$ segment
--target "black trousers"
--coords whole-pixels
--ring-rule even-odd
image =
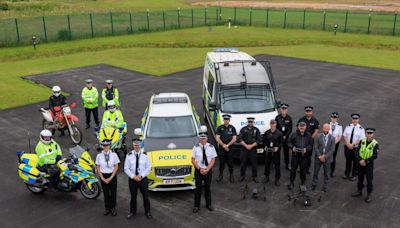
[[[227,162],[228,166],[229,172],[232,173],[234,168],[233,157],[232,152],[231,150],[227,151],[226,151],[221,147],[219,147],[219,163],[220,161],[219,170],[221,174],[222,174],[225,168],[225,165]]]
[[[114,177],[111,182],[107,184],[102,181],[101,180],[101,184],[103,191],[105,204],[105,208],[106,210],[110,210],[116,207],[116,202],[117,184],[117,176],[114,176]],[[108,178],[113,174],[106,174],[104,173],[102,174],[104,178]]]
[[[296,177],[297,169],[300,165],[300,174],[301,184],[304,185],[306,180],[306,170],[308,163],[308,158],[307,154],[303,155],[298,153],[293,155],[292,156],[291,160],[291,164],[290,181],[293,183]]]
[[[194,206],[196,207],[200,207],[200,205],[202,189],[204,186],[204,192],[206,204],[208,206],[212,205],[211,204],[211,190],[212,174],[212,170],[209,171],[206,175],[202,175],[199,170],[196,169],[195,172],[195,183],[196,187],[195,192],[195,199]]]
[[[340,142],[338,142],[335,146],[334,155],[333,153],[333,158],[332,162],[330,166],[331,166],[330,172],[333,173],[334,173],[336,165],[336,161],[337,153],[339,148]]]
[[[148,190],[148,180],[149,179],[145,178],[138,182],[130,178],[129,179],[129,188],[131,195],[130,208],[130,212],[134,214],[136,213],[137,209],[137,194],[139,188],[143,198],[143,205],[146,213],[151,211],[150,210],[150,204]]]
[[[366,177],[367,183],[367,191],[368,193],[372,193],[373,189],[373,173],[374,165],[375,164],[371,163],[364,166],[359,165],[358,183],[357,187],[358,187],[359,191],[360,189],[361,191],[364,186],[363,181],[364,183],[364,177]]]
[[[246,174],[247,162],[249,158],[250,160],[250,161],[252,169],[252,176],[253,178],[257,177],[257,153],[256,149],[248,150],[242,148],[240,155],[241,164],[240,165],[240,176],[243,176],[243,178]]]
[[[358,162],[356,157],[356,153],[359,151],[357,149],[349,150],[345,144],[344,148],[344,152],[346,160],[346,162],[345,175],[348,176],[352,173],[352,177],[356,177],[358,174]]]
[[[99,125],[98,111],[98,107],[91,109],[85,108],[86,122],[87,125],[89,125],[91,121],[91,113],[93,113],[94,120],[96,125]]]
[[[312,141],[311,150],[307,153],[305,155],[307,159],[307,161],[306,170],[309,171],[312,163],[312,159],[310,158],[312,158],[313,150],[313,144],[314,138]]]
[[[279,148],[277,152],[266,152],[265,169],[264,173],[266,177],[268,177],[270,173],[270,167],[271,163],[273,163],[275,168],[275,179],[279,179],[281,175],[280,172],[280,152]]]
[[[284,158],[284,162],[286,166],[289,164],[289,147],[286,140],[282,143],[282,145]]]

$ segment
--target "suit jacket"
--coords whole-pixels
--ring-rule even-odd
[[[327,163],[331,163],[333,160],[333,155],[335,148],[335,138],[330,134],[328,134],[328,140],[325,147],[324,138],[324,134],[323,133],[319,133],[315,139],[314,141],[313,152],[315,153],[315,157],[317,158],[321,155],[325,154],[326,160]]]

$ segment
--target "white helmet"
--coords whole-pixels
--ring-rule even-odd
[[[59,96],[61,92],[61,88],[60,87],[56,85],[57,86],[54,86],[52,87],[53,95],[57,97]]]
[[[107,102],[107,109],[111,112],[113,113],[116,109],[116,104],[114,100],[111,100]]]
[[[52,139],[52,134],[49,130],[45,129],[41,131],[40,134],[40,141],[44,143],[45,144],[50,144],[50,143]]]

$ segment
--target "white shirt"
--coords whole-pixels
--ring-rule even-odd
[[[337,137],[341,137],[343,133],[343,129],[341,125],[336,122],[337,123],[330,122],[330,128],[331,126],[329,133],[335,138],[335,142]],[[334,130],[333,132],[333,128],[335,128]],[[350,133],[351,135],[351,132]]]
[[[193,147],[192,154],[192,158],[194,158],[196,162],[200,167],[201,168],[205,168],[207,167],[205,163],[204,161],[203,163],[203,146],[200,142]],[[212,160],[213,159],[218,156],[214,147],[214,146],[208,143],[204,145],[208,164],[210,164]]]
[[[140,157],[139,158],[138,171],[138,176],[140,176],[143,178],[147,177],[151,170],[151,163],[148,155],[141,152],[137,152],[133,150],[126,156],[124,167],[124,171],[129,178],[132,178],[136,176],[136,156]]]
[[[107,152],[102,151],[101,153],[97,154],[95,164],[100,166],[100,172],[106,174],[110,174],[114,171],[114,167],[115,165],[120,163],[120,161],[117,154],[114,152],[110,151],[106,153]],[[108,157],[108,163],[106,159],[106,158]]]
[[[358,141],[365,138],[365,131],[363,127],[359,124],[358,123],[355,127],[352,123],[345,128],[343,135],[347,140],[348,142],[354,144]],[[351,142],[350,142],[351,134],[354,127],[353,141]]]

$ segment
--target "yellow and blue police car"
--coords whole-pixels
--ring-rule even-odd
[[[140,136],[142,140],[142,150],[148,154],[151,160],[152,170],[148,176],[149,182],[149,190],[154,191],[170,191],[195,189],[194,174],[194,168],[191,163],[192,148],[198,141],[197,133],[207,131],[206,126],[202,126],[199,117],[191,103],[188,95],[184,93],[159,93],[152,96],[143,116],[140,128],[135,129],[135,134]]]

